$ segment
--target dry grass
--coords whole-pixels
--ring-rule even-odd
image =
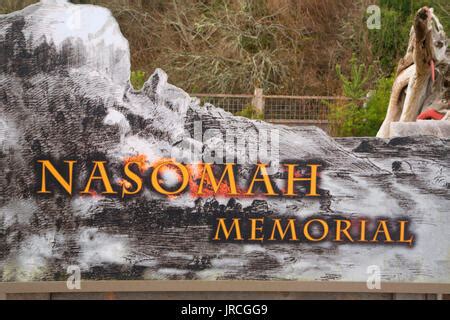
[[[34,3],[38,1],[35,0],[0,0],[0,14],[3,14],[19,10],[25,7],[26,6]]]

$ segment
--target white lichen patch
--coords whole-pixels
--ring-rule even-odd
[[[85,228],[79,231],[79,243],[80,249],[79,264],[82,269],[86,270],[91,267],[106,264],[126,264],[126,258],[129,253],[128,240],[126,236],[115,235],[111,235],[100,231],[96,228]]]
[[[3,222],[5,227],[10,227],[15,224],[28,224],[34,213],[38,210],[36,202],[32,199],[25,199],[21,200],[15,199],[0,208],[0,218]]]
[[[58,259],[60,255],[56,248],[64,241],[63,235],[54,231],[48,231],[42,235],[34,235],[24,240],[18,250],[10,253],[10,258],[3,269],[3,279],[10,281],[30,281],[42,278],[51,266],[51,260]]]

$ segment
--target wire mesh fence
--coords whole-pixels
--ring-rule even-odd
[[[345,97],[319,96],[289,96],[263,95],[259,97],[255,95],[202,94],[193,95],[201,100],[202,103],[210,103],[231,113],[236,114],[249,106],[253,106],[263,113],[265,120],[269,122],[294,124],[309,123],[325,124],[329,122],[330,105],[347,100]]]
[[[339,99],[334,97],[306,96],[264,96],[264,113],[266,121],[277,120],[297,120],[307,122],[312,122],[317,121],[324,122],[328,121],[330,108],[329,104],[330,104]]]
[[[235,95],[217,94],[213,95],[203,94],[196,94],[198,95],[193,95],[201,100],[202,104],[209,103],[219,108],[221,108],[228,112],[235,114],[242,111],[246,106],[252,105],[253,95]]]

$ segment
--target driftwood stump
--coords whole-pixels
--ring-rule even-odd
[[[387,138],[391,137],[390,127],[393,122],[414,122],[421,111],[432,108],[446,114],[443,120],[448,120],[450,91],[449,82],[449,58],[447,54],[447,47],[448,41],[442,25],[434,14],[432,9],[424,7],[417,12],[413,26],[411,30],[407,52],[399,63],[391,95],[386,117],[377,135],[380,138]]]

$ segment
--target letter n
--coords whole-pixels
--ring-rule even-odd
[[[69,177],[68,181],[64,179],[62,175],[60,174],[49,160],[40,160],[37,162],[42,164],[42,170],[41,179],[42,179],[40,191],[37,192],[43,194],[47,194],[52,193],[47,190],[47,183],[46,174],[47,170],[66,191],[70,195],[72,195],[73,179],[73,168],[76,161],[64,161],[64,163],[68,164],[68,173]]]

